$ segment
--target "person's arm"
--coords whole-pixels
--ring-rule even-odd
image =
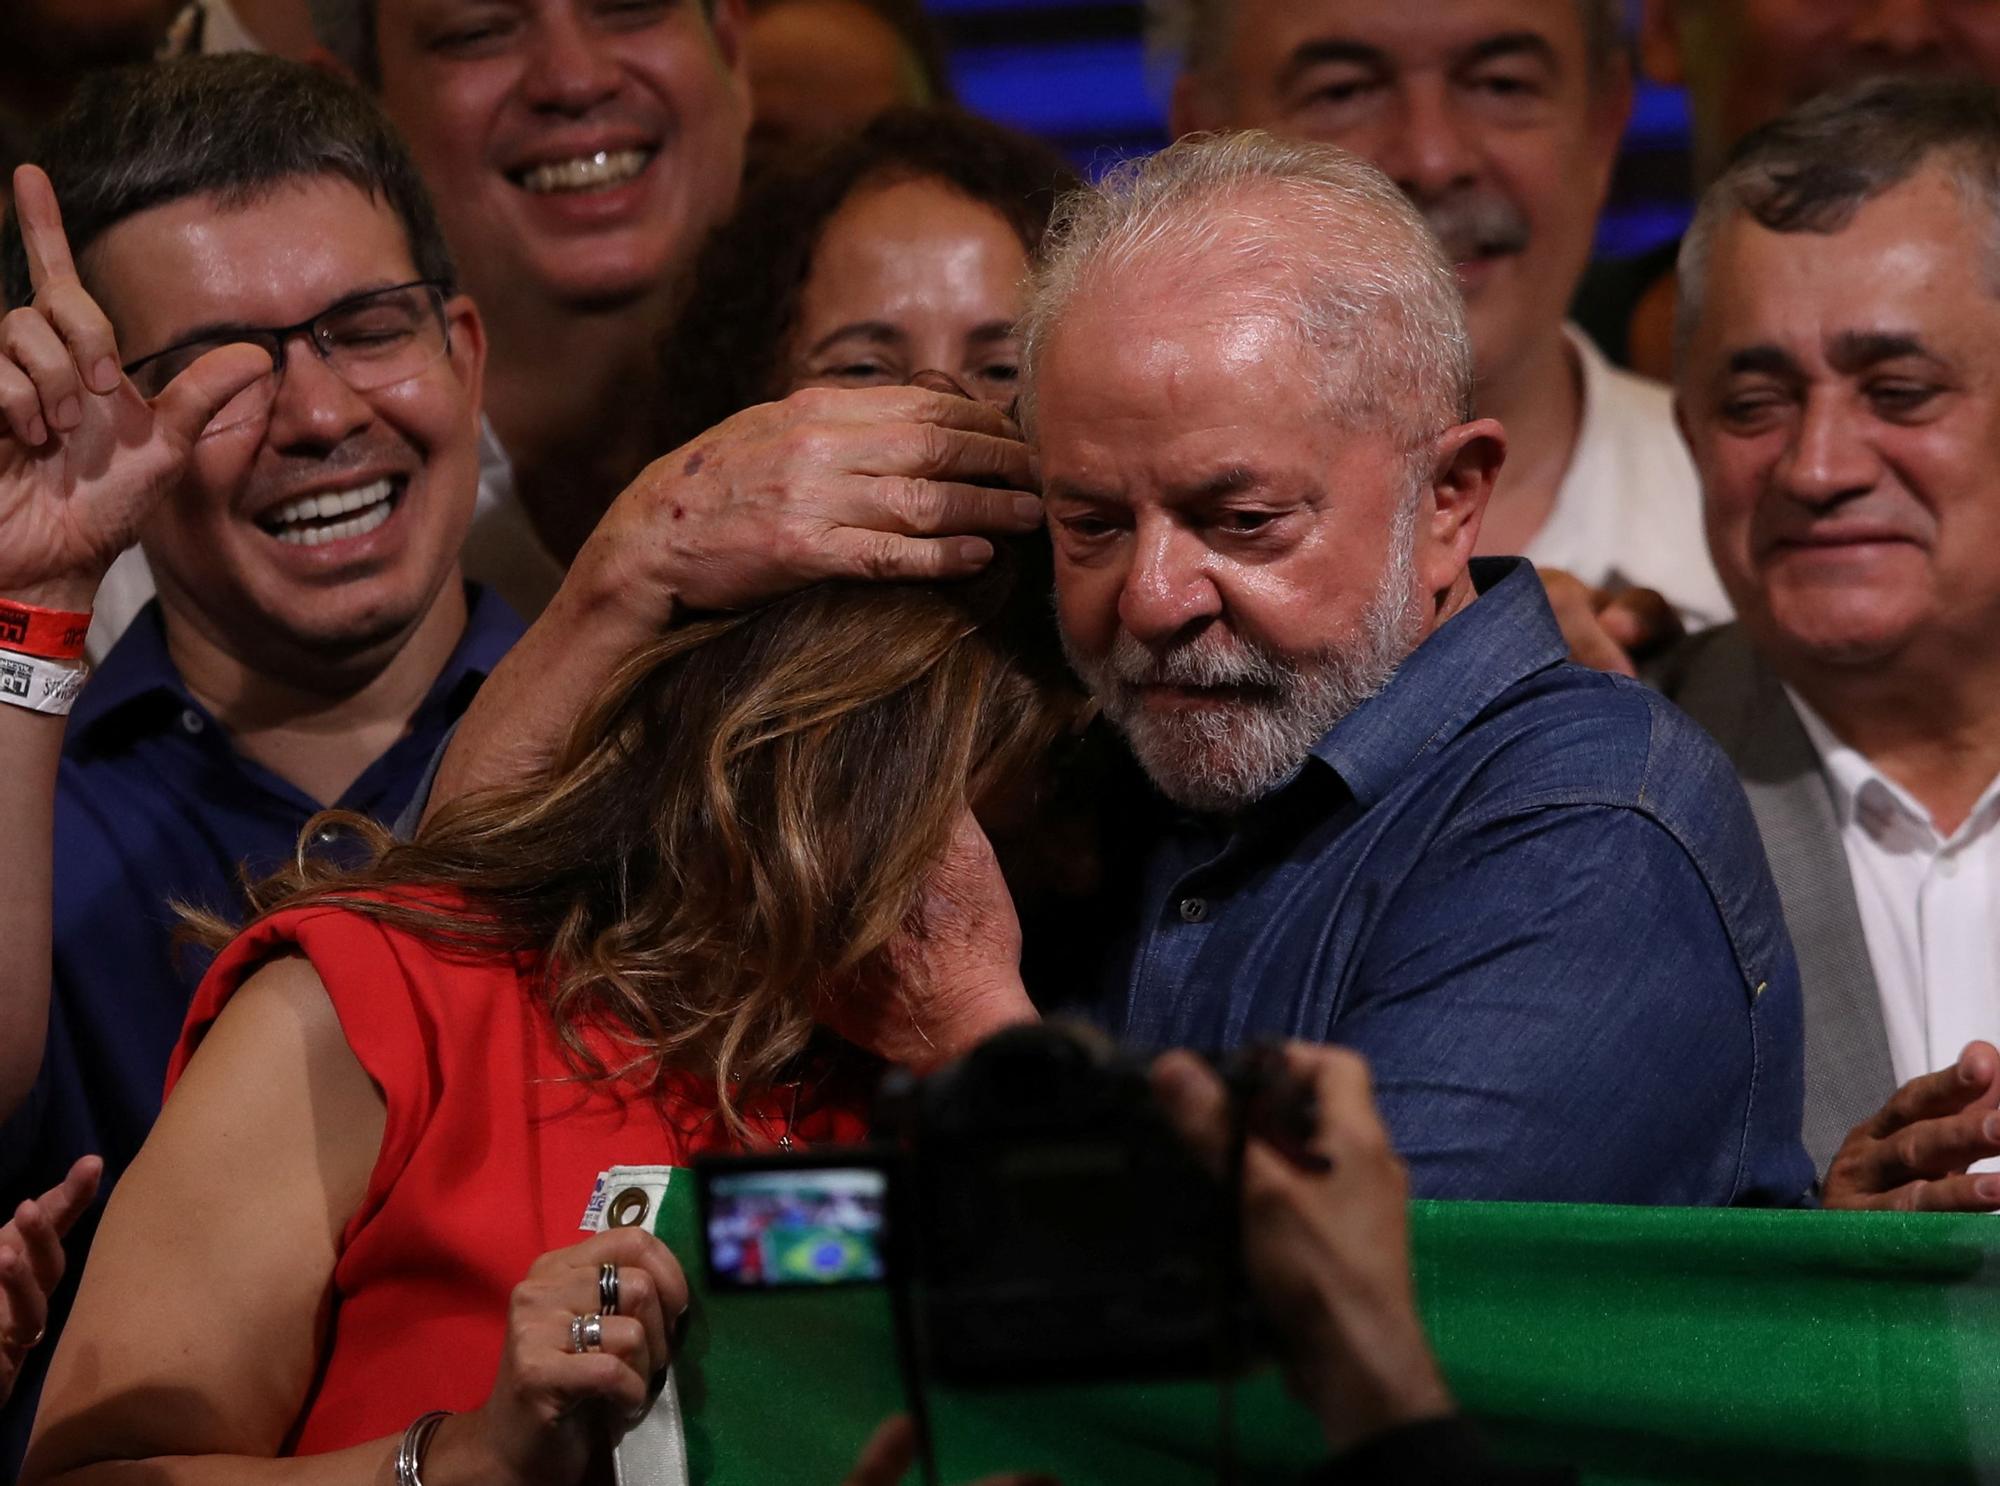
[[[48,177],[35,166],[22,166],[15,172],[15,203],[36,291],[33,305],[14,309],[0,321],[0,598],[65,613],[88,613],[104,573],[153,507],[178,482],[196,438],[217,409],[270,367],[265,353],[251,346],[228,347],[203,357],[149,404],[121,373],[110,323],[78,280]],[[0,1121],[18,1109],[39,1072],[47,1028],[51,968],[54,800],[65,718],[0,703],[0,884],[0,1102]]]
[[[1976,1162],[2000,1155],[2000,1049],[1985,1041],[1970,1042],[1952,1066],[1911,1080],[1894,1093],[1881,1110],[1852,1130],[1831,1162],[1822,1190],[1822,1204],[1829,1209],[1970,1212],[2000,1210],[2000,1172],[1972,1173],[1967,1169]]]
[[[549,756],[626,656],[687,614],[748,607],[828,578],[913,581],[970,576],[992,557],[990,536],[1032,530],[1040,521],[1034,460],[1009,420],[984,404],[917,386],[847,390],[813,389],[746,410],[649,466],[610,506],[546,610],[485,682],[452,739],[435,779],[427,811],[474,790],[517,782]]]
[[[1380,1108],[1422,1197],[1689,1204],[1802,1198],[1811,1179],[1802,1147],[1795,1148],[1797,1190],[1783,1194],[1736,1189],[1739,1181],[1765,1179],[1785,1119],[1783,1039],[1798,1037],[1797,991],[1788,967],[1767,966],[1770,984],[1755,1000],[1709,885],[1675,837],[1646,814],[1616,807],[1550,804],[1473,821],[1429,851],[1375,931],[1331,1038],[1369,1058]],[[1795,1095],[1799,1079],[1795,1046],[1788,1076]]]
[[[330,1286],[341,1233],[365,1195],[386,1123],[385,1100],[349,1047],[318,976],[304,960],[277,960],[247,981],[214,1023],[108,1208],[47,1382],[23,1474],[23,1486],[118,1486],[141,1478],[152,1486],[381,1486],[400,1441],[392,1437],[312,1458],[274,1459],[310,1393],[328,1339]],[[599,1399],[627,1415],[645,1401],[649,1379],[668,1362],[668,1319],[686,1305],[685,1282],[667,1249],[648,1233],[620,1228],[542,1257],[512,1294],[506,1346],[492,1394],[481,1408],[444,1421],[423,1464],[426,1486],[568,1486],[582,1477]],[[607,1260],[621,1265],[621,1312],[604,1320],[604,1350],[577,1355],[567,1346],[570,1316],[596,1308],[598,1266]]]
[[[1312,1091],[1316,1130],[1300,1150],[1284,1152],[1253,1136],[1245,1147],[1243,1167],[1243,1259],[1254,1297],[1278,1342],[1288,1386],[1318,1421],[1335,1459],[1313,1480],[1362,1486],[1562,1486],[1575,1480],[1572,1470],[1509,1467],[1493,1461],[1473,1424],[1460,1417],[1428,1344],[1414,1300],[1407,1215],[1408,1177],[1376,1109],[1366,1060],[1340,1049],[1292,1043],[1284,1053],[1291,1075]],[[1158,1058],[1151,1073],[1155,1095],[1180,1135],[1215,1174],[1224,1171],[1231,1124],[1225,1086],[1208,1064],[1184,1051]]]

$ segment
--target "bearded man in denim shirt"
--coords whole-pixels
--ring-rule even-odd
[[[1117,822],[1132,859],[1108,864],[1113,933],[1098,1019],[1130,1042],[1218,1049],[1276,1036],[1342,1043],[1368,1056],[1387,1123],[1419,1196],[1694,1204],[1794,1202],[1813,1179],[1801,1143],[1801,1039],[1796,965],[1753,823],[1728,761],[1684,715],[1640,685],[1575,668],[1526,561],[1469,558],[1506,444],[1498,423],[1472,420],[1464,313],[1449,264],[1388,179],[1340,151],[1249,134],[1176,145],[1073,204],[1029,315],[1025,412],[1040,449],[1062,627],[1071,658],[1158,791]]]

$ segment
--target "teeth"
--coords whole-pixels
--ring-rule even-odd
[[[590,155],[538,166],[528,170],[522,178],[522,186],[532,193],[543,194],[600,189],[619,184],[636,176],[647,163],[648,152],[640,148],[612,151],[599,151]]]
[[[288,502],[261,520],[263,525],[279,540],[294,545],[312,546],[362,535],[382,525],[393,512],[394,481],[385,478],[354,490],[302,497]]]

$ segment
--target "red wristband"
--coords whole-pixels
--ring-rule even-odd
[[[0,599],[0,649],[51,661],[71,661],[83,657],[91,614],[56,610],[12,600]]]

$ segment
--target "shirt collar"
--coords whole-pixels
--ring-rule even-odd
[[[1943,842],[1930,811],[1907,790],[1876,767],[1863,753],[1844,742],[1794,689],[1784,687],[1787,696],[1820,761],[1831,794],[1837,823],[1843,830],[1859,822],[1872,837],[1882,838],[1891,818],[1898,816],[1921,829],[1933,843]],[[1953,840],[1983,832],[1994,821],[2000,801],[2000,777],[1989,783]]]
[[[1336,772],[1358,804],[1365,806],[1384,796],[1422,754],[1447,744],[1493,701],[1523,678],[1567,659],[1568,650],[1532,563],[1520,558],[1473,559],[1469,570],[1478,594],[1474,603],[1439,627],[1404,660],[1381,691],[1334,725],[1310,753]]]
[[[184,706],[195,705],[168,653],[159,603],[155,599],[145,605],[92,673],[73,706],[67,734],[73,740],[86,740],[103,721],[145,697],[163,693]]]
[[[167,646],[159,604],[156,599],[146,605],[95,670],[73,707],[67,736],[78,742],[89,740],[106,721],[144,698],[164,694],[182,707],[200,708],[174,666]],[[483,680],[523,632],[524,624],[500,596],[475,583],[466,584],[468,610],[465,630],[421,706],[450,705],[467,679]]]

